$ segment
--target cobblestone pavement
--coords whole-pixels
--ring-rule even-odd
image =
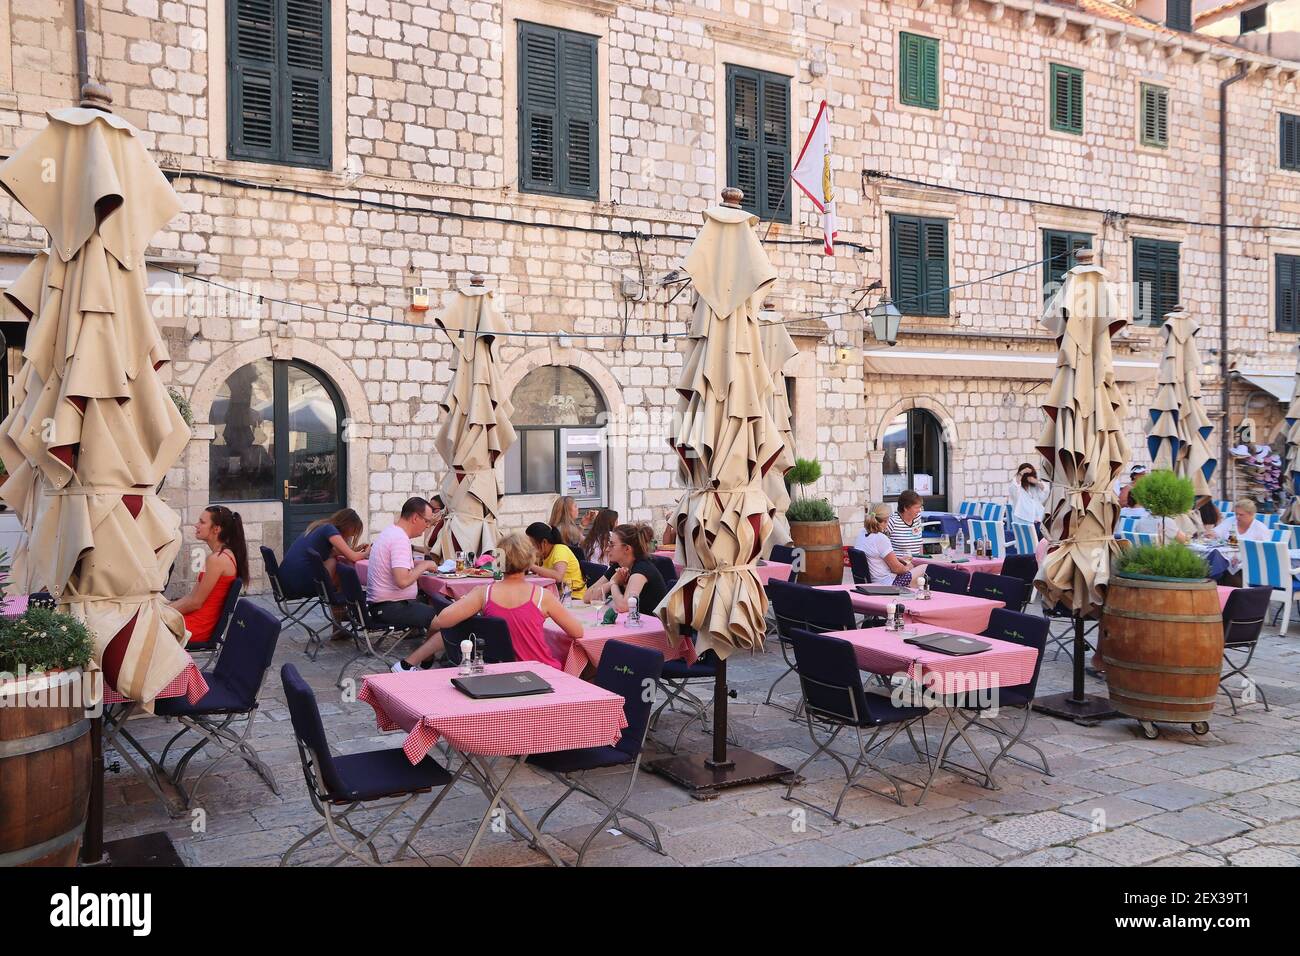
[[[1185,726],[1165,725],[1157,741],[1143,739],[1134,721],[1119,718],[1089,728],[1035,714],[1028,735],[1049,756],[1053,777],[1004,760],[997,768],[998,790],[985,789],[951,772],[941,772],[923,806],[916,806],[918,786],[904,786],[904,805],[855,788],[846,799],[840,825],[783,799],[784,787],[773,783],[726,791],[712,801],[698,801],[660,778],[644,773],[629,805],[658,825],[667,855],[661,857],[624,836],[603,832],[587,856],[588,865],[1175,865],[1179,866],[1300,865],[1300,636],[1266,632],[1251,670],[1273,709],[1254,703],[1234,714],[1222,695],[1207,736],[1197,737]],[[304,656],[305,633],[296,627],[282,635],[252,739],[281,785],[278,797],[240,761],[230,758],[205,779],[195,804],[203,813],[172,819],[144,783],[126,771],[106,775],[106,837],[110,840],[165,829],[188,865],[276,864],[281,853],[319,822],[309,803],[278,674],[280,663],[293,661],[316,691],[327,733],[337,753],[400,745],[401,735],[378,733],[370,706],[344,700],[332,683],[351,643],[328,644],[314,664]],[[806,726],[762,702],[768,686],[785,668],[774,644],[762,655],[732,658],[732,727],[742,745],[793,768],[811,752]],[[445,865],[466,848],[486,804],[479,790],[459,785],[423,828],[407,865]],[[594,801],[575,795],[546,823],[549,845],[567,862],[601,816]],[[542,865],[546,858],[508,835],[488,833],[473,862],[477,865]],[[825,756],[808,767],[797,795],[824,805],[833,804],[843,779],[838,766]],[[552,780],[526,769],[511,792],[534,817],[562,792]],[[152,717],[132,721],[131,731],[157,756],[175,726]],[[886,765],[902,776],[920,781],[924,768],[905,741],[890,748]],[[1069,663],[1047,653],[1039,695],[1069,687]],[[323,837],[297,854],[294,863],[319,864],[333,859],[333,846]],[[377,844],[382,858],[390,860],[406,831],[395,824]],[[703,751],[708,742],[696,724],[685,732],[684,747]],[[791,676],[782,681],[780,702],[793,706],[798,682]],[[623,773],[595,776],[597,787],[613,793]],[[661,732],[671,741],[684,717],[668,713]],[[412,823],[430,799],[422,796],[408,815]],[[976,746],[992,746],[982,733]]]

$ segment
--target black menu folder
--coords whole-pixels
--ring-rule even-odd
[[[534,673],[527,671],[512,672],[452,678],[452,684],[461,692],[474,699],[492,699],[550,693],[554,691],[551,685]]]
[[[991,645],[975,638],[947,633],[935,633],[911,638],[905,638],[904,642],[924,649],[951,656],[962,656],[981,653],[990,649]]]

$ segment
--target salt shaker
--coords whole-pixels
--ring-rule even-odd
[[[639,601],[637,597],[633,596],[628,599],[629,603],[629,610],[624,622],[625,626],[630,627],[641,627],[642,623],[640,618],[639,607]]]
[[[474,644],[467,639],[460,642],[460,649],[461,657],[458,672],[459,676],[469,676],[473,674],[473,666]]]

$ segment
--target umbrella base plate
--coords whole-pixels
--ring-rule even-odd
[[[1033,709],[1051,716],[1070,720],[1085,725],[1094,724],[1102,720],[1114,718],[1120,715],[1107,697],[1097,697],[1085,694],[1081,701],[1075,699],[1073,692],[1065,692],[1040,698],[1034,702]]]
[[[722,789],[777,780],[787,783],[793,774],[791,769],[752,752],[735,747],[728,747],[727,760],[724,764],[715,763],[712,756],[701,754],[685,754],[660,758],[644,764],[645,769],[670,780],[688,791],[692,797],[703,800],[716,797]]]
[[[184,862],[180,858],[169,836],[160,831],[135,837],[111,841],[104,844],[104,856],[97,862],[81,862],[82,867],[185,867]]]

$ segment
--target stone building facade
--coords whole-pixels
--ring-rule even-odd
[[[1229,95],[1230,351],[1240,368],[1279,373],[1293,368],[1294,335],[1275,332],[1273,257],[1300,249],[1293,172],[1277,169],[1277,114],[1300,108],[1293,67],[1218,42],[1157,27],[1104,0],[928,0],[792,2],[613,0],[329,0],[325,3],[326,162],[319,167],[233,158],[229,0],[86,0],[90,72],[111,89],[118,112],[138,127],[182,198],[183,210],[155,240],[152,281],[172,360],[171,379],[195,411],[194,439],[163,491],[189,522],[214,496],[213,479],[230,453],[231,409],[238,405],[260,442],[277,401],[305,420],[336,403],[342,494],[376,531],[408,494],[434,491],[443,466],[432,446],[452,348],[431,321],[443,293],[483,273],[512,331],[498,351],[511,390],[538,368],[576,369],[603,405],[603,501],[629,518],[657,518],[680,494],[665,438],[683,356],[689,294],[660,281],[679,266],[707,206],[728,180],[728,77],[735,67],[789,79],[789,150],[797,151],[823,98],[829,103],[841,245],[832,259],[821,254],[819,217],[796,190],[787,223],[760,225],[780,277],[769,307],[788,321],[800,352],[789,368],[799,454],[823,461],[825,493],[851,536],[866,504],[897,488],[897,423],[936,429],[943,443],[931,482],[953,508],[963,498],[1001,498],[1016,463],[1031,459],[1054,348],[1036,321],[1042,300],[1042,267],[989,276],[1041,260],[1044,229],[1091,233],[1115,282],[1130,283],[1134,237],[1180,243],[1179,298],[1217,334],[1218,85],[1241,67],[1249,71]],[[595,196],[580,198],[529,191],[520,171],[520,22],[595,37]],[[14,0],[0,4],[0,153],[7,154],[44,126],[44,111],[72,103],[77,76],[72,4]],[[864,313],[891,284],[891,215],[947,220],[949,314],[904,317],[897,347],[878,346]],[[1119,340],[1136,458],[1160,342],[1157,329],[1132,327]],[[932,110],[899,102],[900,33],[938,40],[940,104]],[[282,549],[289,514],[279,492],[282,472],[265,463],[264,482],[238,503],[252,544]],[[1047,118],[1050,62],[1082,71],[1085,109],[1081,134],[1054,133]],[[0,282],[16,273],[45,235],[21,210],[0,199]],[[1141,81],[1171,90],[1168,147],[1141,147],[1137,127]],[[501,523],[514,528],[548,511],[555,490],[505,495]],[[264,390],[237,395],[231,384],[252,364]],[[428,289],[430,311],[412,308]]]

